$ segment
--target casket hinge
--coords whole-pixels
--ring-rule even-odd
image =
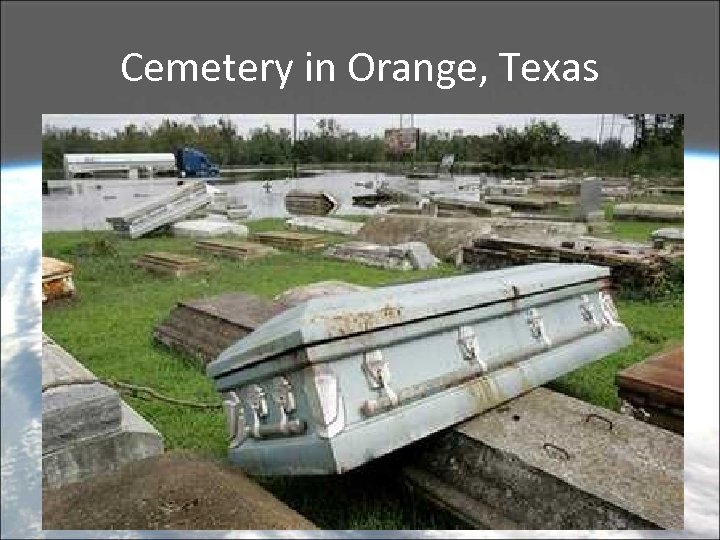
[[[478,339],[475,330],[469,326],[461,326],[458,330],[458,343],[461,354],[464,360],[469,362],[474,365],[478,365],[481,369],[483,373],[487,371],[487,365],[481,358]]]
[[[582,318],[584,321],[598,328],[600,325],[595,312],[594,307],[590,301],[590,297],[586,294],[581,296],[581,302],[579,307]]]
[[[536,308],[530,308],[527,312],[527,322],[530,327],[530,330],[533,338],[543,342],[545,346],[550,347],[552,343],[545,329],[543,319],[539,312]]]
[[[398,401],[397,394],[390,385],[390,371],[388,362],[384,359],[381,350],[378,349],[364,353],[363,369],[368,377],[370,388],[375,389],[383,389],[392,406],[397,405]]]

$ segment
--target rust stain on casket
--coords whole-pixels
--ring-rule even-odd
[[[388,304],[377,310],[364,312],[351,311],[330,316],[320,316],[313,319],[312,323],[323,323],[327,325],[328,332],[333,336],[344,336],[367,331],[377,328],[391,325],[399,322],[401,315],[401,310],[397,307]]]

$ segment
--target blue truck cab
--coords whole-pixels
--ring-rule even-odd
[[[209,158],[201,151],[191,148],[185,148],[175,150],[176,165],[177,169],[182,177],[219,177],[220,171],[218,166],[210,162]]]

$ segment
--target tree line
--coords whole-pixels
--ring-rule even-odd
[[[62,170],[64,153],[170,152],[180,147],[191,146],[201,150],[222,167],[240,166],[341,163],[353,164],[391,162],[438,163],[444,154],[454,154],[456,163],[471,163],[480,166],[487,165],[495,170],[522,167],[541,169],[582,169],[617,174],[683,174],[683,115],[670,115],[672,119],[643,133],[642,143],[625,147],[618,138],[609,138],[599,143],[591,139],[573,140],[554,122],[534,121],[522,128],[498,126],[490,135],[465,135],[459,132],[451,133],[421,131],[418,148],[414,154],[396,155],[388,153],[382,135],[362,135],[342,127],[332,118],[318,120],[313,130],[305,130],[299,133],[294,147],[290,130],[283,128],[275,130],[267,126],[255,129],[245,136],[241,135],[233,122],[223,118],[213,125],[198,125],[164,120],[159,126],[140,128],[134,124],[108,134],[80,128],[61,129],[46,125],[42,138],[42,163],[45,170]]]

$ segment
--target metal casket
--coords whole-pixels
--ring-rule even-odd
[[[224,405],[231,438],[229,459],[251,473],[263,475],[340,474],[510,399],[630,344],[630,334],[619,320],[609,291],[609,269],[592,265],[544,263],[313,299],[279,314],[221,353],[206,369],[225,398]]]

